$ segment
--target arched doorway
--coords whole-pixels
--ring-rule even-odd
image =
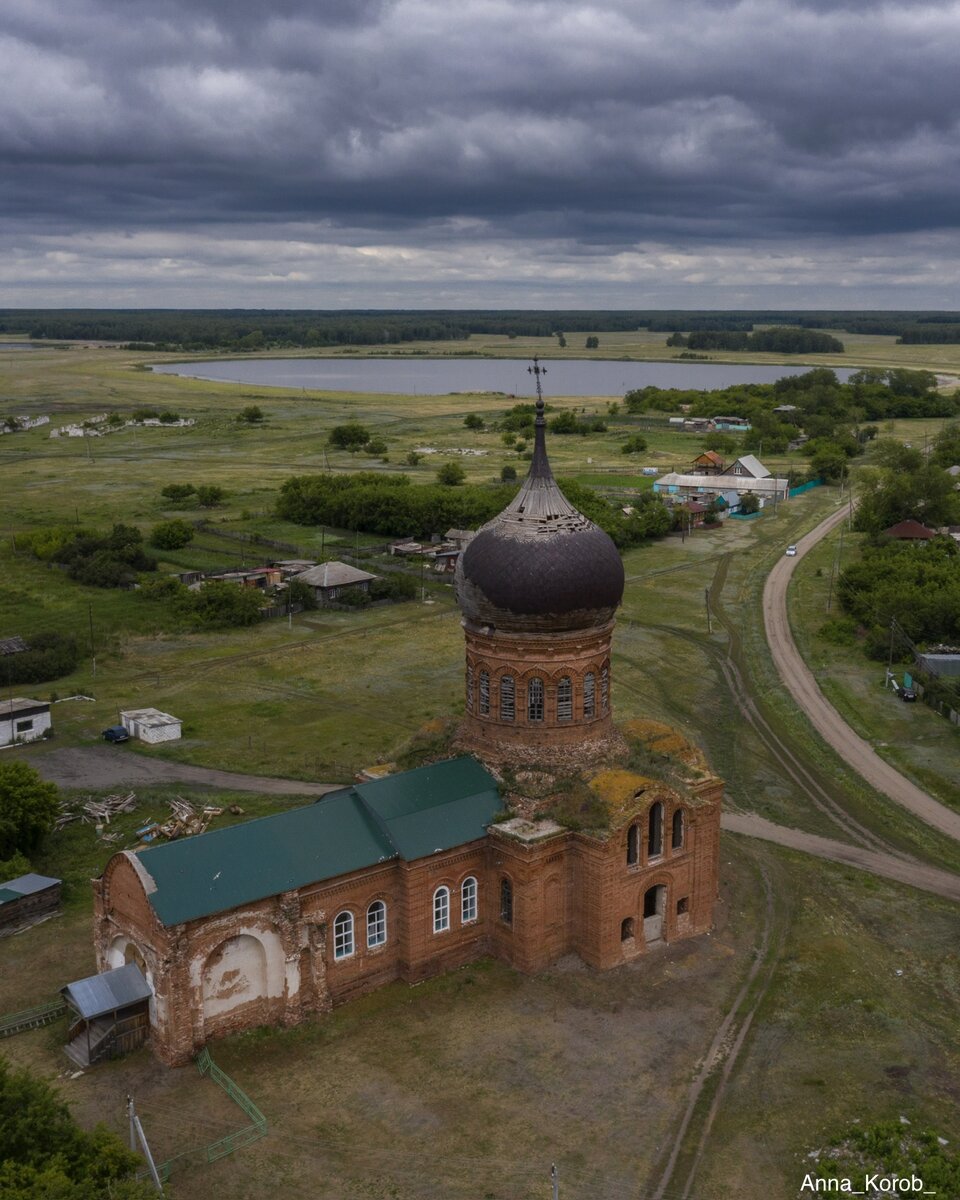
[[[647,944],[661,940],[663,936],[663,924],[666,907],[666,894],[667,890],[665,885],[657,885],[647,890],[644,896],[643,910],[644,924],[644,939]]]

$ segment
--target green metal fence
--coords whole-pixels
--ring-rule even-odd
[[[52,1023],[66,1012],[66,1004],[60,997],[33,1008],[0,1017],[0,1039],[8,1037]]]
[[[194,1060],[201,1075],[213,1079],[242,1110],[250,1120],[249,1124],[201,1148],[187,1151],[157,1165],[158,1174],[163,1184],[169,1180],[175,1168],[181,1169],[193,1161],[213,1162],[265,1136],[268,1131],[268,1124],[264,1115],[245,1092],[224,1072],[213,1061],[206,1046]],[[147,1178],[147,1172],[140,1172],[140,1177]]]

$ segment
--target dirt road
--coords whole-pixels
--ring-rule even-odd
[[[794,569],[805,553],[847,517],[849,510],[844,506],[799,540],[797,557],[782,557],[768,576],[763,592],[763,613],[766,636],[774,662],[787,689],[823,738],[868,784],[930,825],[960,841],[960,814],[939,803],[882,759],[869,744],[848,725],[819,689],[812,673],[801,657],[790,631],[786,602],[787,588]]]
[[[60,748],[31,755],[28,750],[25,755],[43,778],[60,786],[98,790],[119,786],[171,782],[266,794],[321,795],[340,789],[344,784],[314,783],[302,781],[253,776],[163,760],[139,754],[125,746],[97,747]]]
[[[906,859],[901,856],[873,851],[775,824],[755,814],[723,812],[720,825],[724,830],[771,842],[885,877],[952,900],[960,901],[960,875],[928,866],[914,859]]]

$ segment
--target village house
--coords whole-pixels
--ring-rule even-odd
[[[914,519],[908,519],[897,523],[882,532],[882,536],[901,541],[920,543],[934,539],[937,535],[936,531],[929,528]]]
[[[371,583],[378,576],[338,561],[331,561],[313,567],[292,577],[296,581],[304,584],[313,589],[317,601],[322,604],[339,601],[347,593],[369,593]]]
[[[703,452],[694,459],[691,468],[691,473],[701,475],[720,475],[724,473],[725,466],[723,458],[716,452],[707,450]]]
[[[0,746],[5,746],[20,742],[27,742],[40,739],[51,727],[50,703],[29,698],[15,697],[0,702]]]

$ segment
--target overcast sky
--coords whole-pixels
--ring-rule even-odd
[[[600,0],[254,0],[3,0],[0,15],[0,306],[463,307],[960,307],[960,3],[862,0]]]

